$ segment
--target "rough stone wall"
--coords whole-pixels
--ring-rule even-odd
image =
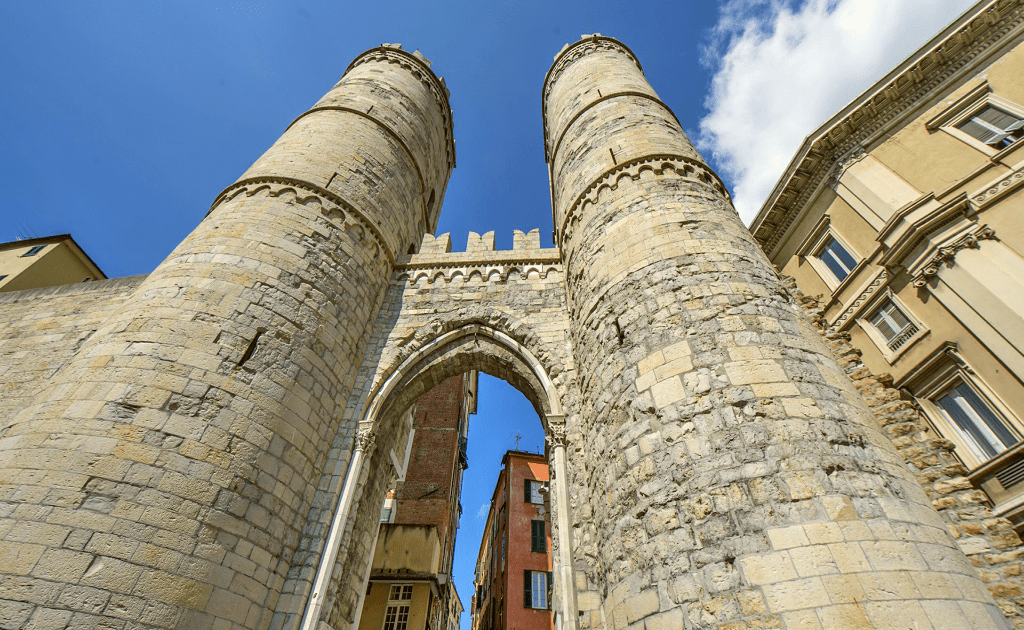
[[[1016,628],[1024,628],[1024,546],[1008,519],[993,516],[991,509],[992,502],[983,490],[974,488],[967,477],[968,470],[955,456],[953,443],[936,435],[914,405],[901,397],[888,374],[875,375],[860,361],[860,352],[851,345],[848,333],[831,331],[816,298],[803,295],[791,278],[783,278],[799,304],[831,348],[841,366],[864,396],[881,426],[904,458],[961,549],[971,561],[999,607]]]
[[[2,419],[4,501],[13,522],[0,550],[0,565],[19,589],[4,591],[10,626],[30,621],[45,626],[100,624],[116,629],[133,624],[188,628],[268,628],[294,623],[305,604],[329,519],[311,509],[328,470],[345,469],[356,427],[342,421],[339,401],[346,401],[399,251],[419,238],[442,195],[454,159],[446,91],[421,58],[393,49],[375,49],[360,57],[322,103],[299,118],[270,150],[218,198],[208,216],[44,385],[20,414]]]
[[[33,395],[81,346],[143,280],[145,275],[13,292],[0,294],[0,309],[4,321],[0,327],[0,419],[11,418],[27,404]],[[0,454],[5,450],[0,441]]]
[[[607,38],[589,37],[565,50],[547,76],[544,107],[558,238],[564,257],[572,346],[578,370],[581,406],[569,422],[576,510],[583,627],[619,628],[747,627],[1005,627],[1005,619],[845,373],[790,298],[779,278],[736,215],[718,179],[703,164],[664,103],[633,88],[643,77],[629,49]]]

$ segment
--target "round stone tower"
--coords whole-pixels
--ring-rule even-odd
[[[671,111],[650,87],[634,54],[620,42],[594,34],[566,48],[556,57],[543,88],[545,150],[550,170],[556,239],[562,250],[582,407],[569,421],[574,540],[581,627],[621,628],[742,627],[930,627],[967,616],[974,627],[1003,627],[1003,617],[845,374],[790,300],[777,275],[739,219],[720,180],[701,159]]]
[[[386,45],[358,56],[335,87],[287,131],[241,178],[218,197],[207,217],[102,325],[7,427],[1,462],[7,498],[17,503],[0,559],[8,581],[0,598],[17,601],[14,612],[44,628],[129,622],[130,627],[261,628],[290,625],[301,612],[328,519],[310,510],[329,457],[346,460],[357,429],[344,409],[397,256],[408,253],[434,227],[455,156],[447,90],[422,56]]]

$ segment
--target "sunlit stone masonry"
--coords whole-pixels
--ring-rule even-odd
[[[452,252],[449,235],[433,236],[455,154],[447,89],[422,56],[388,44],[359,55],[339,82],[238,180],[223,192],[195,231],[148,277],[2,295],[0,342],[0,517],[0,628],[348,629],[357,625],[384,494],[402,474],[411,430],[407,412],[421,394],[451,375],[477,369],[507,379],[532,401],[548,434],[554,562],[554,619],[557,628],[1006,628],[1007,622],[866,404],[740,221],[720,180],[701,159],[625,44],[593,34],[559,52],[543,84],[544,150],[550,168],[556,248],[541,248],[538,232],[516,233],[513,251],[495,251],[493,233],[471,235],[465,252]]]

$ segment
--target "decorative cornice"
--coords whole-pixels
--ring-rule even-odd
[[[207,217],[223,202],[244,192],[251,196],[263,188],[268,189],[270,196],[279,196],[291,188],[298,196],[298,190],[302,190],[317,198],[331,202],[335,207],[322,204],[322,211],[326,214],[332,211],[341,215],[334,220],[343,224],[347,217],[365,231],[371,233],[379,251],[384,253],[391,267],[395,266],[396,258],[394,249],[389,246],[381,231],[361,212],[341,197],[327,189],[307,181],[294,178],[277,176],[258,176],[240,180],[231,185],[218,195],[207,213]]]
[[[979,248],[979,241],[983,240],[996,239],[994,230],[987,226],[981,226],[975,230],[962,236],[947,246],[941,247],[913,277],[913,285],[918,288],[926,287],[928,280],[937,275],[943,265],[950,267],[954,264],[956,254],[963,249],[972,248]]]
[[[642,170],[650,170],[660,175],[669,170],[685,178],[710,188],[727,199],[731,199],[725,186],[715,173],[703,162],[690,157],[674,154],[657,154],[641,156],[614,166],[603,173],[581,192],[569,207],[557,231],[559,244],[571,236],[571,231],[579,212],[589,203],[595,203],[601,191],[605,189],[616,190],[620,177],[628,176],[633,180],[638,179]]]
[[[552,87],[556,80],[570,64],[589,54],[601,51],[609,51],[616,52],[626,55],[642,73],[643,69],[638,59],[628,47],[614,38],[594,34],[582,36],[581,40],[571,45],[567,45],[556,57],[544,80],[542,95],[542,114],[546,161],[550,162],[550,156],[548,146],[548,127],[547,108],[546,104]]]
[[[896,69],[857,99],[845,112],[841,112],[809,136],[751,226],[755,238],[770,257],[811,197],[828,176],[838,159],[830,156],[843,156],[857,146],[864,146],[878,133],[913,107],[927,100],[935,89],[975,61],[998,42],[1024,23],[1024,3],[1020,0],[995,0],[987,6],[948,27],[944,36],[936,37],[900,68]]]
[[[971,197],[971,201],[977,209],[988,205],[996,199],[1024,184],[1024,166],[1019,166],[1018,168],[1010,172],[989,186],[982,192]]]
[[[355,443],[355,450],[367,453],[371,452],[375,444],[375,432],[370,429],[362,429],[357,432]]]
[[[541,278],[547,278],[549,273],[561,273],[563,269],[559,261],[553,261],[497,262],[489,262],[428,266],[424,265],[399,267],[395,269],[395,282],[415,285],[425,278],[428,284],[432,284],[439,280],[449,283],[460,277],[467,281],[475,274],[479,275],[482,281],[488,282],[492,281],[505,282],[513,271],[518,271],[524,279],[534,272]]]
[[[879,289],[886,285],[889,278],[889,272],[883,268],[878,273],[872,281],[864,288],[860,294],[840,315],[830,326],[837,330],[842,330],[849,323],[853,322],[853,317],[872,297]]]
[[[350,64],[342,78],[354,68],[372,61],[384,62],[398,65],[409,71],[429,89],[441,111],[444,119],[449,171],[456,167],[456,158],[453,131],[453,119],[448,96],[449,92],[444,82],[433,73],[428,62],[417,54],[409,53],[401,49],[399,45],[383,45],[380,47],[371,49],[361,54]]]

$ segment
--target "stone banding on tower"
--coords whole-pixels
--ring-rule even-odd
[[[545,142],[550,169],[555,227],[565,269],[571,345],[578,372],[580,406],[566,420],[575,451],[570,455],[576,583],[588,585],[578,596],[581,627],[759,627],[889,627],[893,599],[900,601],[901,618],[928,628],[936,612],[950,605],[984,627],[1002,627],[1002,616],[846,376],[791,301],[778,276],[739,219],[722,184],[697,153],[670,110],[654,95],[632,53],[609,37],[586,36],[558,56],[544,86]]]

